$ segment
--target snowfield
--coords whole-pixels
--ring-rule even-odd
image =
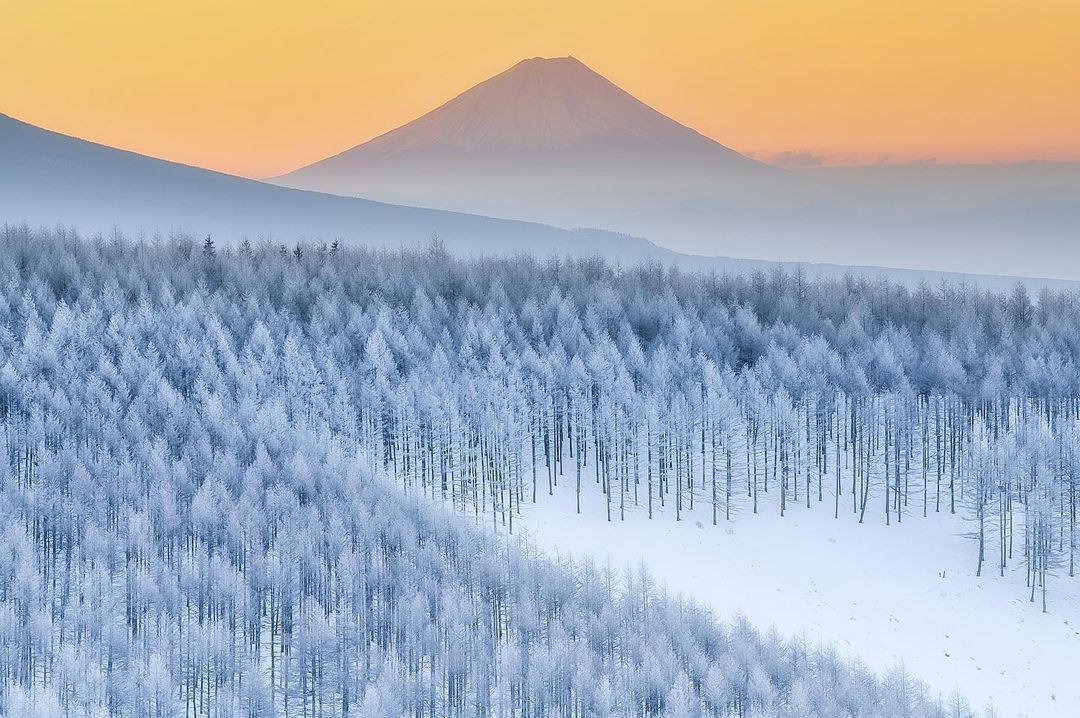
[[[538,495],[538,504],[524,504],[514,531],[547,552],[591,557],[619,569],[644,562],[656,579],[727,618],[742,612],[761,630],[773,625],[786,635],[835,644],[842,653],[883,671],[902,663],[909,672],[947,699],[956,689],[977,708],[995,707],[997,715],[1033,718],[1080,715],[1080,684],[1076,672],[1080,655],[1080,580],[1058,574],[1050,584],[1048,614],[1028,600],[1022,559],[1002,578],[991,561],[981,578],[976,577],[969,525],[959,514],[921,516],[921,506],[898,525],[887,526],[875,519],[861,525],[849,514],[833,520],[830,497],[824,506],[790,506],[786,518],[771,513],[735,516],[712,527],[710,506],[699,498],[697,508],[677,523],[670,504],[650,522],[642,509],[627,509],[626,521],[605,521],[601,490],[583,477],[581,515],[576,515],[572,477],[566,476],[554,496]]]

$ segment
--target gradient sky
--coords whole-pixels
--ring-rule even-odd
[[[1074,0],[757,0],[638,2],[634,0],[516,2],[361,2],[341,0],[0,0],[0,111],[47,128],[160,157],[250,176],[277,174],[351,146],[400,125],[524,57],[573,55],[653,107],[740,151],[765,159],[788,158],[791,162],[864,163],[934,158],[941,162],[1080,158],[1080,3]]]

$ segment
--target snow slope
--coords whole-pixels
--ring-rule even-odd
[[[848,515],[833,520],[830,503],[810,509],[792,505],[786,518],[773,514],[741,515],[712,527],[710,507],[702,503],[680,523],[662,512],[650,522],[641,509],[630,510],[622,523],[615,509],[610,525],[604,518],[603,494],[592,484],[582,486],[582,514],[576,516],[572,483],[568,480],[551,498],[544,493],[535,505],[523,506],[522,533],[543,550],[610,561],[615,568],[645,562],[658,580],[710,607],[723,619],[742,612],[760,629],[774,625],[788,636],[802,635],[811,642],[832,642],[847,656],[860,658],[881,672],[900,663],[947,699],[955,689],[981,709],[992,702],[999,715],[1036,718],[1080,715],[1080,687],[1076,672],[1080,649],[1080,580],[1058,577],[1050,583],[1048,614],[1027,600],[1022,562],[1002,579],[991,565],[982,578],[974,577],[974,548],[963,534],[971,529],[958,515],[906,515],[903,524],[888,527],[875,521],[860,525]]]
[[[396,205],[294,190],[124,151],[42,129],[0,114],[0,222],[73,226],[85,234],[118,230],[131,234],[182,231],[200,237],[211,233],[218,241],[261,237],[291,243],[299,238],[350,241],[385,247],[423,246],[436,231],[450,249],[462,253],[510,253],[519,251],[572,253],[589,244],[578,234],[550,226]]]

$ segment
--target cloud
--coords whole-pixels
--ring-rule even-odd
[[[778,166],[785,167],[803,167],[820,166],[827,160],[824,155],[816,154],[806,151],[785,151],[774,155],[771,159],[772,163]]]

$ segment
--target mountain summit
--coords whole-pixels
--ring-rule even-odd
[[[349,187],[349,179],[373,171],[393,171],[405,168],[426,171],[438,170],[545,169],[553,165],[572,171],[647,168],[660,164],[705,163],[720,169],[749,169],[763,166],[650,108],[573,57],[523,59],[509,69],[481,83],[412,122],[337,155],[280,177],[284,184],[340,191],[359,190],[363,187]]]

